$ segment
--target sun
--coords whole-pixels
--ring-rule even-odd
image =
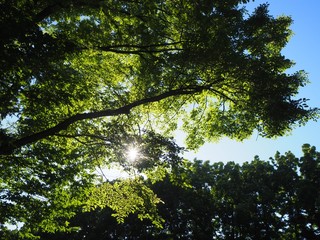
[[[129,147],[127,151],[127,156],[128,160],[132,162],[136,160],[138,158],[139,154],[139,149],[136,147]]]

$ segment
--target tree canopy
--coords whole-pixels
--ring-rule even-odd
[[[306,82],[306,76],[301,72],[289,75],[284,72],[292,66],[292,62],[280,54],[291,34],[289,27],[291,20],[288,16],[275,18],[268,14],[267,5],[261,5],[250,15],[239,4],[246,1],[152,1],[148,3],[136,1],[69,1],[2,1],[1,40],[2,71],[1,76],[1,120],[10,117],[11,126],[2,125],[2,136],[1,149],[3,154],[17,151],[50,137],[60,135],[84,135],[89,131],[90,119],[100,126],[100,122],[137,122],[145,128],[162,120],[166,123],[165,130],[172,130],[176,124],[168,124],[185,111],[185,127],[193,138],[197,135],[211,139],[223,135],[241,139],[250,135],[254,128],[269,136],[283,135],[295,123],[306,121],[310,116],[310,110],[304,105],[306,100],[292,98]],[[194,103],[191,110],[185,109]],[[67,136],[59,136],[61,140]]]
[[[317,150],[306,143],[303,147],[304,155],[300,158],[296,158],[290,151],[283,155],[278,152],[272,160],[266,161],[261,160],[257,157],[252,161],[240,165],[233,162],[224,163],[218,162],[212,164],[198,160],[184,162],[181,166],[171,173],[166,174],[165,179],[152,185],[147,179],[146,183],[164,202],[158,205],[159,213],[165,220],[162,228],[155,228],[149,220],[137,221],[137,215],[130,215],[123,223],[119,224],[111,216],[113,211],[109,208],[99,209],[89,213],[79,213],[70,222],[75,226],[80,226],[79,230],[73,233],[53,234],[42,233],[42,239],[48,240],[52,239],[56,240],[65,239],[75,240],[88,239],[184,239],[269,239],[318,239],[320,235],[320,187],[319,183],[320,165],[320,154]]]
[[[0,222],[23,223],[32,226],[32,218],[48,228],[50,221],[55,223],[51,230],[63,228],[67,223],[63,220],[73,215],[73,209],[82,204],[88,194],[87,190],[96,182],[94,172],[97,167],[116,162],[126,166],[124,149],[131,144],[142,145],[145,161],[136,167],[149,168],[167,163],[178,158],[179,151],[168,137],[176,130],[179,118],[183,121],[183,128],[188,134],[187,143],[189,148],[196,148],[204,142],[226,136],[241,140],[249,136],[255,130],[266,137],[281,136],[297,125],[303,124],[317,114],[317,110],[308,107],[305,98],[295,98],[299,88],[307,84],[307,78],[303,70],[289,75],[286,71],[294,64],[280,53],[292,34],[289,28],[292,21],[290,17],[282,16],[276,18],[270,15],[266,4],[259,6],[252,14],[245,9],[246,0],[219,1],[191,0],[176,1],[164,0],[147,1],[117,0],[48,0],[1,0],[0,54],[1,58],[0,87],[0,117],[1,211]]]

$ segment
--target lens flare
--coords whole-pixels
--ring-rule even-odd
[[[128,160],[133,162],[134,161],[138,158],[139,154],[139,149],[135,147],[129,147],[127,151],[127,156]]]

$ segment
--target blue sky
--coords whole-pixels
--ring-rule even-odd
[[[283,51],[283,55],[297,63],[290,71],[305,70],[308,74],[311,83],[300,90],[299,97],[304,97],[310,99],[309,105],[313,107],[320,107],[320,68],[319,64],[320,52],[320,0],[314,0],[305,1],[301,0],[271,0],[267,1],[257,0],[250,4],[250,8],[258,5],[262,3],[269,3],[270,14],[275,16],[284,15],[291,16],[294,22],[291,28],[294,34],[291,40]],[[281,153],[289,151],[293,152],[298,157],[302,156],[301,147],[304,143],[309,143],[320,150],[320,121],[318,122],[310,122],[306,125],[295,129],[289,136],[281,137],[274,139],[265,139],[255,134],[249,139],[242,142],[238,142],[225,138],[221,139],[218,143],[207,143],[196,153],[192,152],[186,153],[186,158],[190,159],[197,158],[203,160],[211,160],[212,162],[221,161],[225,162],[230,161],[234,161],[240,163],[247,161],[251,161],[256,154],[263,160],[273,157],[277,150]],[[178,135],[177,143],[182,144],[183,140],[181,135]]]

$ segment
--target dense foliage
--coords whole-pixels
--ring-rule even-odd
[[[111,217],[112,211],[108,209],[100,209],[90,213],[80,214],[73,218],[71,222],[76,226],[81,226],[79,231],[68,234],[43,234],[43,239],[50,240],[68,239],[72,240],[91,239],[190,239],[267,239],[320,239],[320,154],[315,148],[305,144],[303,148],[304,155],[299,159],[289,152],[284,155],[277,153],[272,161],[263,161],[256,157],[252,162],[248,162],[241,165],[230,162],[224,164],[220,162],[211,164],[197,160],[193,162],[187,162],[173,173],[167,174],[164,180],[149,186],[163,200],[163,204],[158,205],[159,213],[165,220],[162,228],[157,228],[149,221],[138,221],[135,215],[130,216],[124,223],[119,224]]]
[[[68,219],[74,215],[74,211],[86,202],[94,184],[103,184],[95,176],[96,169],[115,162],[127,168],[125,151],[128,146],[137,145],[142,148],[143,160],[136,166],[140,174],[146,167],[149,172],[170,167],[171,161],[178,161],[179,148],[168,138],[177,127],[178,120],[182,119],[184,129],[188,134],[188,147],[196,148],[207,140],[214,140],[224,135],[236,139],[245,139],[256,129],[262,135],[270,137],[282,135],[297,125],[302,124],[315,116],[317,111],[306,106],[306,99],[294,99],[299,89],[308,82],[303,71],[291,74],[285,72],[294,64],[280,53],[291,35],[289,28],[291,18],[283,16],[276,18],[268,14],[268,5],[261,5],[252,13],[245,11],[246,0],[215,1],[199,0],[156,0],[152,1],[118,0],[0,0],[0,56],[1,60],[0,83],[0,229],[6,229],[5,223],[23,225],[24,238],[32,231],[42,229],[51,232],[68,230]],[[151,197],[149,190],[142,188],[156,204],[159,200]],[[121,211],[112,201],[106,203]],[[118,212],[119,216],[129,214]]]

